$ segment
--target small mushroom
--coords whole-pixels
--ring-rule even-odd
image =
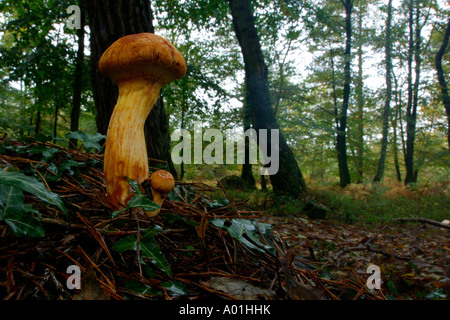
[[[171,173],[167,171],[163,170],[159,170],[155,172],[150,176],[150,182],[151,190],[153,197],[153,201],[161,207],[168,193],[174,189],[175,183],[174,179]],[[146,211],[147,217],[154,217],[159,213],[160,209],[159,207],[156,211]]]
[[[117,83],[119,90],[118,100],[110,120],[107,134],[104,158],[104,173],[108,200],[115,208],[125,205],[132,196],[126,176],[136,181],[140,184],[149,177],[149,167],[144,132],[143,128],[147,117],[158,99],[161,87],[166,84],[185,75],[187,67],[185,60],[179,51],[166,39],[151,33],[141,33],[122,37],[112,44],[103,54],[99,62],[99,70]]]

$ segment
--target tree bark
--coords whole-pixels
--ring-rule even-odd
[[[364,164],[364,99],[363,76],[363,66],[362,33],[363,15],[360,11],[358,17],[359,41],[357,53],[358,57],[358,72],[356,90],[356,97],[358,109],[357,114],[357,132],[356,155],[357,183],[362,183],[364,172],[363,168]]]
[[[249,148],[250,144],[249,141],[250,137],[245,137],[245,159],[244,163],[242,167],[241,177],[249,188],[254,189],[256,188],[255,184],[256,182],[253,176],[252,169],[252,165],[250,162],[250,153]],[[250,111],[247,104],[244,102],[244,113],[243,126],[244,132],[251,128],[251,118]]]
[[[388,138],[389,120],[390,108],[392,89],[392,57],[391,53],[392,49],[391,38],[391,31],[392,9],[392,0],[389,0],[387,10],[386,32],[385,45],[386,69],[386,92],[385,103],[382,118],[383,116],[383,122],[382,135],[380,156],[379,160],[376,174],[373,180],[375,182],[380,182],[384,174],[385,162],[387,150]]]
[[[343,101],[339,121],[339,125],[336,140],[340,178],[340,185],[342,188],[351,183],[351,179],[347,159],[347,136],[346,132],[347,128],[347,115],[349,106],[350,94],[351,90],[350,86],[351,82],[351,55],[352,33],[352,25],[351,18],[353,6],[353,0],[346,0],[341,2],[344,4],[346,13],[345,23],[346,37],[346,43],[344,57],[345,64],[344,65],[344,84]]]
[[[450,18],[449,20],[445,32],[442,44],[440,48],[435,57],[435,64],[439,83],[441,91],[441,98],[443,102],[446,111],[448,122],[447,134],[448,144],[450,150],[450,96],[448,90],[443,68],[442,65],[442,59],[448,45],[450,36]]]
[[[73,95],[71,115],[70,124],[70,131],[74,132],[79,130],[79,123],[81,104],[82,89],[83,77],[84,55],[85,25],[85,7],[81,5],[80,24],[80,29],[77,30],[78,45],[74,78],[73,87]],[[77,139],[71,138],[69,141],[69,148],[76,149],[77,147]]]
[[[399,121],[399,114],[401,111],[400,105],[398,100],[398,96],[396,93],[396,103],[394,117],[392,120],[393,134],[393,143],[392,141],[393,148],[394,164],[396,173],[397,181],[402,182],[400,167],[398,155],[398,150],[397,139],[398,141],[397,125]]]
[[[117,85],[99,71],[98,63],[104,51],[116,40],[126,35],[147,32],[154,32],[152,21],[152,13],[149,0],[118,0],[114,1],[104,0],[89,0],[87,4],[89,23],[91,34],[91,68],[91,81],[93,89],[93,94],[97,112],[96,122],[98,131],[103,134],[107,133],[109,121],[118,98],[118,90]],[[151,111],[144,128],[147,148],[149,158],[166,161],[168,170],[176,177],[176,171],[170,156],[170,139],[167,120],[162,99],[159,99]]]
[[[406,169],[405,186],[417,182],[417,171],[414,167],[414,153],[416,130],[416,124],[418,100],[418,95],[420,80],[420,73],[421,59],[420,55],[421,41],[421,29],[419,25],[419,16],[420,14],[419,3],[416,8],[415,31],[414,28],[414,8],[413,1],[410,1],[409,7],[410,5],[409,28],[410,34],[408,58],[408,102],[406,118],[407,124],[406,132],[407,136],[406,144],[405,165]],[[415,75],[414,86],[412,83],[412,67],[413,57],[415,65],[414,67]]]
[[[249,0],[229,0],[233,22],[234,30],[241,48],[245,67],[246,103],[249,109],[254,129],[258,132],[259,129],[280,129],[277,123],[270,99],[267,75],[267,68],[265,64]],[[274,192],[287,194],[295,197],[300,195],[306,191],[306,185],[293,153],[289,147],[281,131],[279,134],[279,168],[278,172],[270,177]],[[271,135],[268,133],[268,144],[270,147],[271,141]]]

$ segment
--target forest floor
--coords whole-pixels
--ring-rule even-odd
[[[4,139],[0,144],[0,168],[17,173],[13,182],[7,174],[0,175],[0,282],[0,298],[13,300],[123,299],[200,299],[204,298],[290,300],[325,299],[329,300],[450,299],[449,229],[438,222],[443,217],[448,217],[449,198],[448,185],[440,185],[439,192],[421,190],[400,192],[413,211],[424,202],[429,210],[415,212],[413,216],[427,220],[403,222],[386,214],[376,217],[367,210],[375,205],[368,200],[360,201],[362,189],[328,192],[328,199],[322,191],[312,190],[312,196],[290,203],[257,205],[253,193],[240,193],[238,198],[221,184],[214,186],[202,183],[178,183],[163,205],[158,217],[148,219],[139,207],[115,213],[106,200],[101,155],[63,148],[46,141],[17,142]],[[311,201],[328,212],[326,218],[314,219],[304,212],[305,204]],[[62,199],[68,215],[55,206],[54,198],[47,198],[29,186],[39,186]],[[78,284],[70,265],[81,272],[81,289],[72,290],[69,286]],[[18,185],[19,172],[36,180],[25,179]],[[380,288],[373,287],[379,269]],[[399,210],[402,203],[392,201]],[[375,202],[388,208],[375,197]]]

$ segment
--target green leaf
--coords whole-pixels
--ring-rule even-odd
[[[43,162],[47,162],[52,159],[54,155],[60,152],[60,150],[56,148],[50,148],[44,145],[39,145],[30,148],[29,147],[27,151],[33,153],[42,155],[42,160]]]
[[[126,177],[131,188],[135,193],[141,195],[139,194],[144,194],[144,193],[141,188],[140,184],[136,181],[128,177]]]
[[[127,210],[131,208],[141,208],[147,211],[152,211],[156,210],[161,207],[149,199],[145,193],[142,190],[139,183],[130,178],[126,177],[132,190],[136,193],[127,203],[126,207],[112,213],[112,218],[116,217],[122,212]]]
[[[187,289],[185,287],[182,283],[175,281],[171,282],[162,282],[160,285],[161,287],[166,289],[168,290],[175,296],[187,295],[188,293]]]
[[[99,133],[89,134],[80,131],[76,131],[72,132],[72,131],[65,135],[66,138],[71,139],[76,139],[81,141],[84,145],[87,150],[92,149],[94,149],[101,152],[102,148],[99,143],[99,141],[106,138],[106,136]]]
[[[51,175],[50,175],[45,179],[48,181],[59,181],[61,177],[64,172],[68,171],[69,174],[73,176],[74,172],[72,169],[74,167],[78,167],[84,165],[83,163],[68,159],[68,160],[63,161],[62,163],[57,166],[53,163],[48,166],[48,169],[55,173],[55,176]]]
[[[227,198],[223,198],[219,200],[215,200],[211,201],[207,200],[206,201],[210,209],[212,209],[221,208],[229,205],[230,203],[228,199]]]
[[[118,240],[113,246],[113,249],[116,251],[121,253],[126,251],[129,250],[136,250],[136,236],[128,236]]]
[[[149,295],[153,296],[162,294],[163,293],[159,290],[150,286],[141,283],[135,280],[127,280],[125,283],[125,287],[130,290],[141,294]]]
[[[154,227],[153,225],[150,229],[142,230],[142,238],[152,238],[161,232],[164,229],[160,226],[156,225]]]
[[[390,291],[393,295],[398,296],[399,294],[399,293],[393,281],[392,280],[388,280],[386,284]]]
[[[142,252],[142,256],[152,258],[152,262],[155,266],[164,271],[167,275],[172,276],[169,264],[163,253],[162,253],[158,244],[154,237],[162,231],[162,227],[158,226],[152,226],[151,228],[146,230],[142,230],[142,237],[139,243],[139,247]],[[136,250],[137,246],[137,239],[136,235],[132,235],[123,238],[119,240],[114,244],[113,249],[118,252],[123,252],[129,250]]]
[[[168,200],[173,201],[181,201],[186,200],[189,204],[197,195],[195,189],[188,185],[186,186],[176,185],[172,191],[167,195]],[[179,195],[183,197],[186,195],[187,193],[187,199],[181,199]]]
[[[260,240],[258,236],[259,233],[258,227],[264,235],[268,235],[271,229],[271,224],[261,223],[245,219],[234,219],[230,220],[220,219],[214,219],[210,221],[212,225],[225,230],[230,234],[230,236],[236,239],[248,248],[264,253],[265,252],[260,246],[273,253],[275,252],[274,248],[263,244]],[[247,239],[246,237],[250,238],[253,242],[257,243],[260,247],[257,246]]]
[[[0,220],[3,220],[10,228],[15,236],[23,236],[40,237],[44,236],[44,230],[42,225],[39,220],[32,216],[29,212],[36,212],[33,206],[24,204],[24,197],[21,189],[13,186],[3,185],[0,184],[0,206],[2,207],[0,213]]]
[[[160,206],[149,199],[146,195],[142,194],[137,194],[139,195],[135,195],[128,201],[127,206],[127,208],[135,208],[140,207],[147,211],[153,211],[159,208],[160,208]]]
[[[159,215],[166,219],[169,224],[172,224],[179,221],[191,226],[195,227],[199,225],[199,223],[193,220],[188,220],[183,218],[183,217],[173,214],[169,212],[163,212],[165,213],[160,212]]]
[[[425,296],[425,298],[435,300],[443,300],[447,298],[447,294],[444,292],[442,288],[437,288],[437,289],[431,292]]]
[[[54,205],[63,211],[67,216],[67,210],[64,205],[59,195],[56,194],[47,190],[43,183],[39,182],[36,178],[27,176],[20,172],[17,172],[0,170],[0,184],[8,185],[17,187],[23,190],[32,194],[41,200],[49,204]]]
[[[21,189],[13,186],[4,185],[0,184],[0,205],[4,208],[1,216],[0,214],[0,219],[2,219],[2,216],[6,215],[11,211],[14,212],[19,212],[24,211],[24,198],[23,193]]]
[[[41,223],[35,218],[28,213],[17,211],[19,212],[15,212],[9,211],[9,213],[3,215],[4,220],[8,225],[16,236],[42,237],[45,235],[43,227]]]
[[[156,239],[147,237],[142,239],[139,244],[139,245],[142,250],[142,255],[146,257],[152,258],[152,261],[154,265],[165,272],[168,276],[172,276],[170,266],[167,260],[164,255],[161,251]]]

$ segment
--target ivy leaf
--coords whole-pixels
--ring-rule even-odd
[[[42,224],[28,212],[31,208],[29,206],[25,207],[23,193],[21,189],[13,186],[3,185],[0,184],[0,204],[2,207],[0,213],[0,220],[3,220],[10,228],[15,236],[23,236],[40,237],[44,236],[44,230]]]
[[[101,152],[102,148],[98,142],[106,138],[106,136],[99,133],[89,134],[79,131],[71,131],[65,135],[66,138],[71,139],[76,139],[81,141],[84,145],[87,150],[92,149],[94,149]]]
[[[67,216],[67,210],[64,205],[59,195],[56,194],[47,190],[43,183],[39,182],[36,178],[27,176],[20,172],[8,171],[0,170],[0,184],[2,184],[16,187],[21,189],[32,194],[41,200],[49,204],[54,205],[63,211]]]
[[[145,210],[148,211],[153,211],[159,208],[160,208],[160,206],[149,199],[146,195],[142,194],[137,194],[139,195],[135,195],[128,201],[127,206],[129,208],[135,208],[140,207]]]
[[[139,183],[136,181],[128,177],[124,177],[127,179],[130,186],[134,193],[135,192],[137,194],[144,194]]]
[[[140,242],[140,247],[142,250],[142,254],[143,256],[152,258],[153,264],[165,272],[168,276],[172,276],[170,266],[165,256],[161,251],[159,246],[157,242],[154,238],[150,237],[144,237]]]
[[[229,205],[230,204],[228,199],[227,198],[223,198],[219,200],[208,201],[210,200],[205,200],[205,201],[211,210],[212,209],[221,208]]]
[[[175,296],[179,296],[186,295],[189,293],[188,292],[183,284],[179,282],[175,281],[173,282],[162,282],[160,285],[161,287],[166,289],[170,291]]]
[[[23,193],[21,189],[13,186],[3,185],[0,184],[0,205],[4,208],[1,216],[0,214],[0,220],[11,211],[16,212],[24,211],[24,198]]]
[[[125,287],[130,290],[142,294],[154,296],[162,294],[162,291],[159,290],[150,286],[141,283],[135,280],[127,280],[125,283]]]
[[[17,212],[9,211],[8,213],[3,215],[4,220],[8,225],[16,236],[42,237],[45,235],[43,227],[39,220],[35,218],[28,213],[24,212]]]
[[[268,235],[271,229],[271,224],[261,223],[245,219],[232,219],[231,221],[223,219],[214,219],[209,222],[215,226],[222,229],[226,230],[230,235],[232,237],[236,239],[248,248],[264,253],[265,251],[261,248],[264,248],[270,252],[274,252],[274,248],[263,244],[258,238],[259,230],[264,234],[262,235]],[[253,242],[259,245],[259,247],[252,243]],[[246,238],[249,238],[253,241],[250,241]]]
[[[165,272],[167,275],[172,276],[170,266],[166,258],[163,253],[162,253],[158,244],[154,237],[163,230],[160,226],[154,226],[149,229],[142,231],[142,237],[139,242],[139,247],[142,252],[142,256],[151,258],[154,265]],[[118,252],[123,252],[129,250],[137,250],[137,239],[136,235],[132,235],[123,238],[119,240],[114,244],[113,249]]]
[[[121,253],[126,251],[129,250],[136,250],[136,236],[128,236],[118,240],[113,246],[113,249],[116,251]]]

